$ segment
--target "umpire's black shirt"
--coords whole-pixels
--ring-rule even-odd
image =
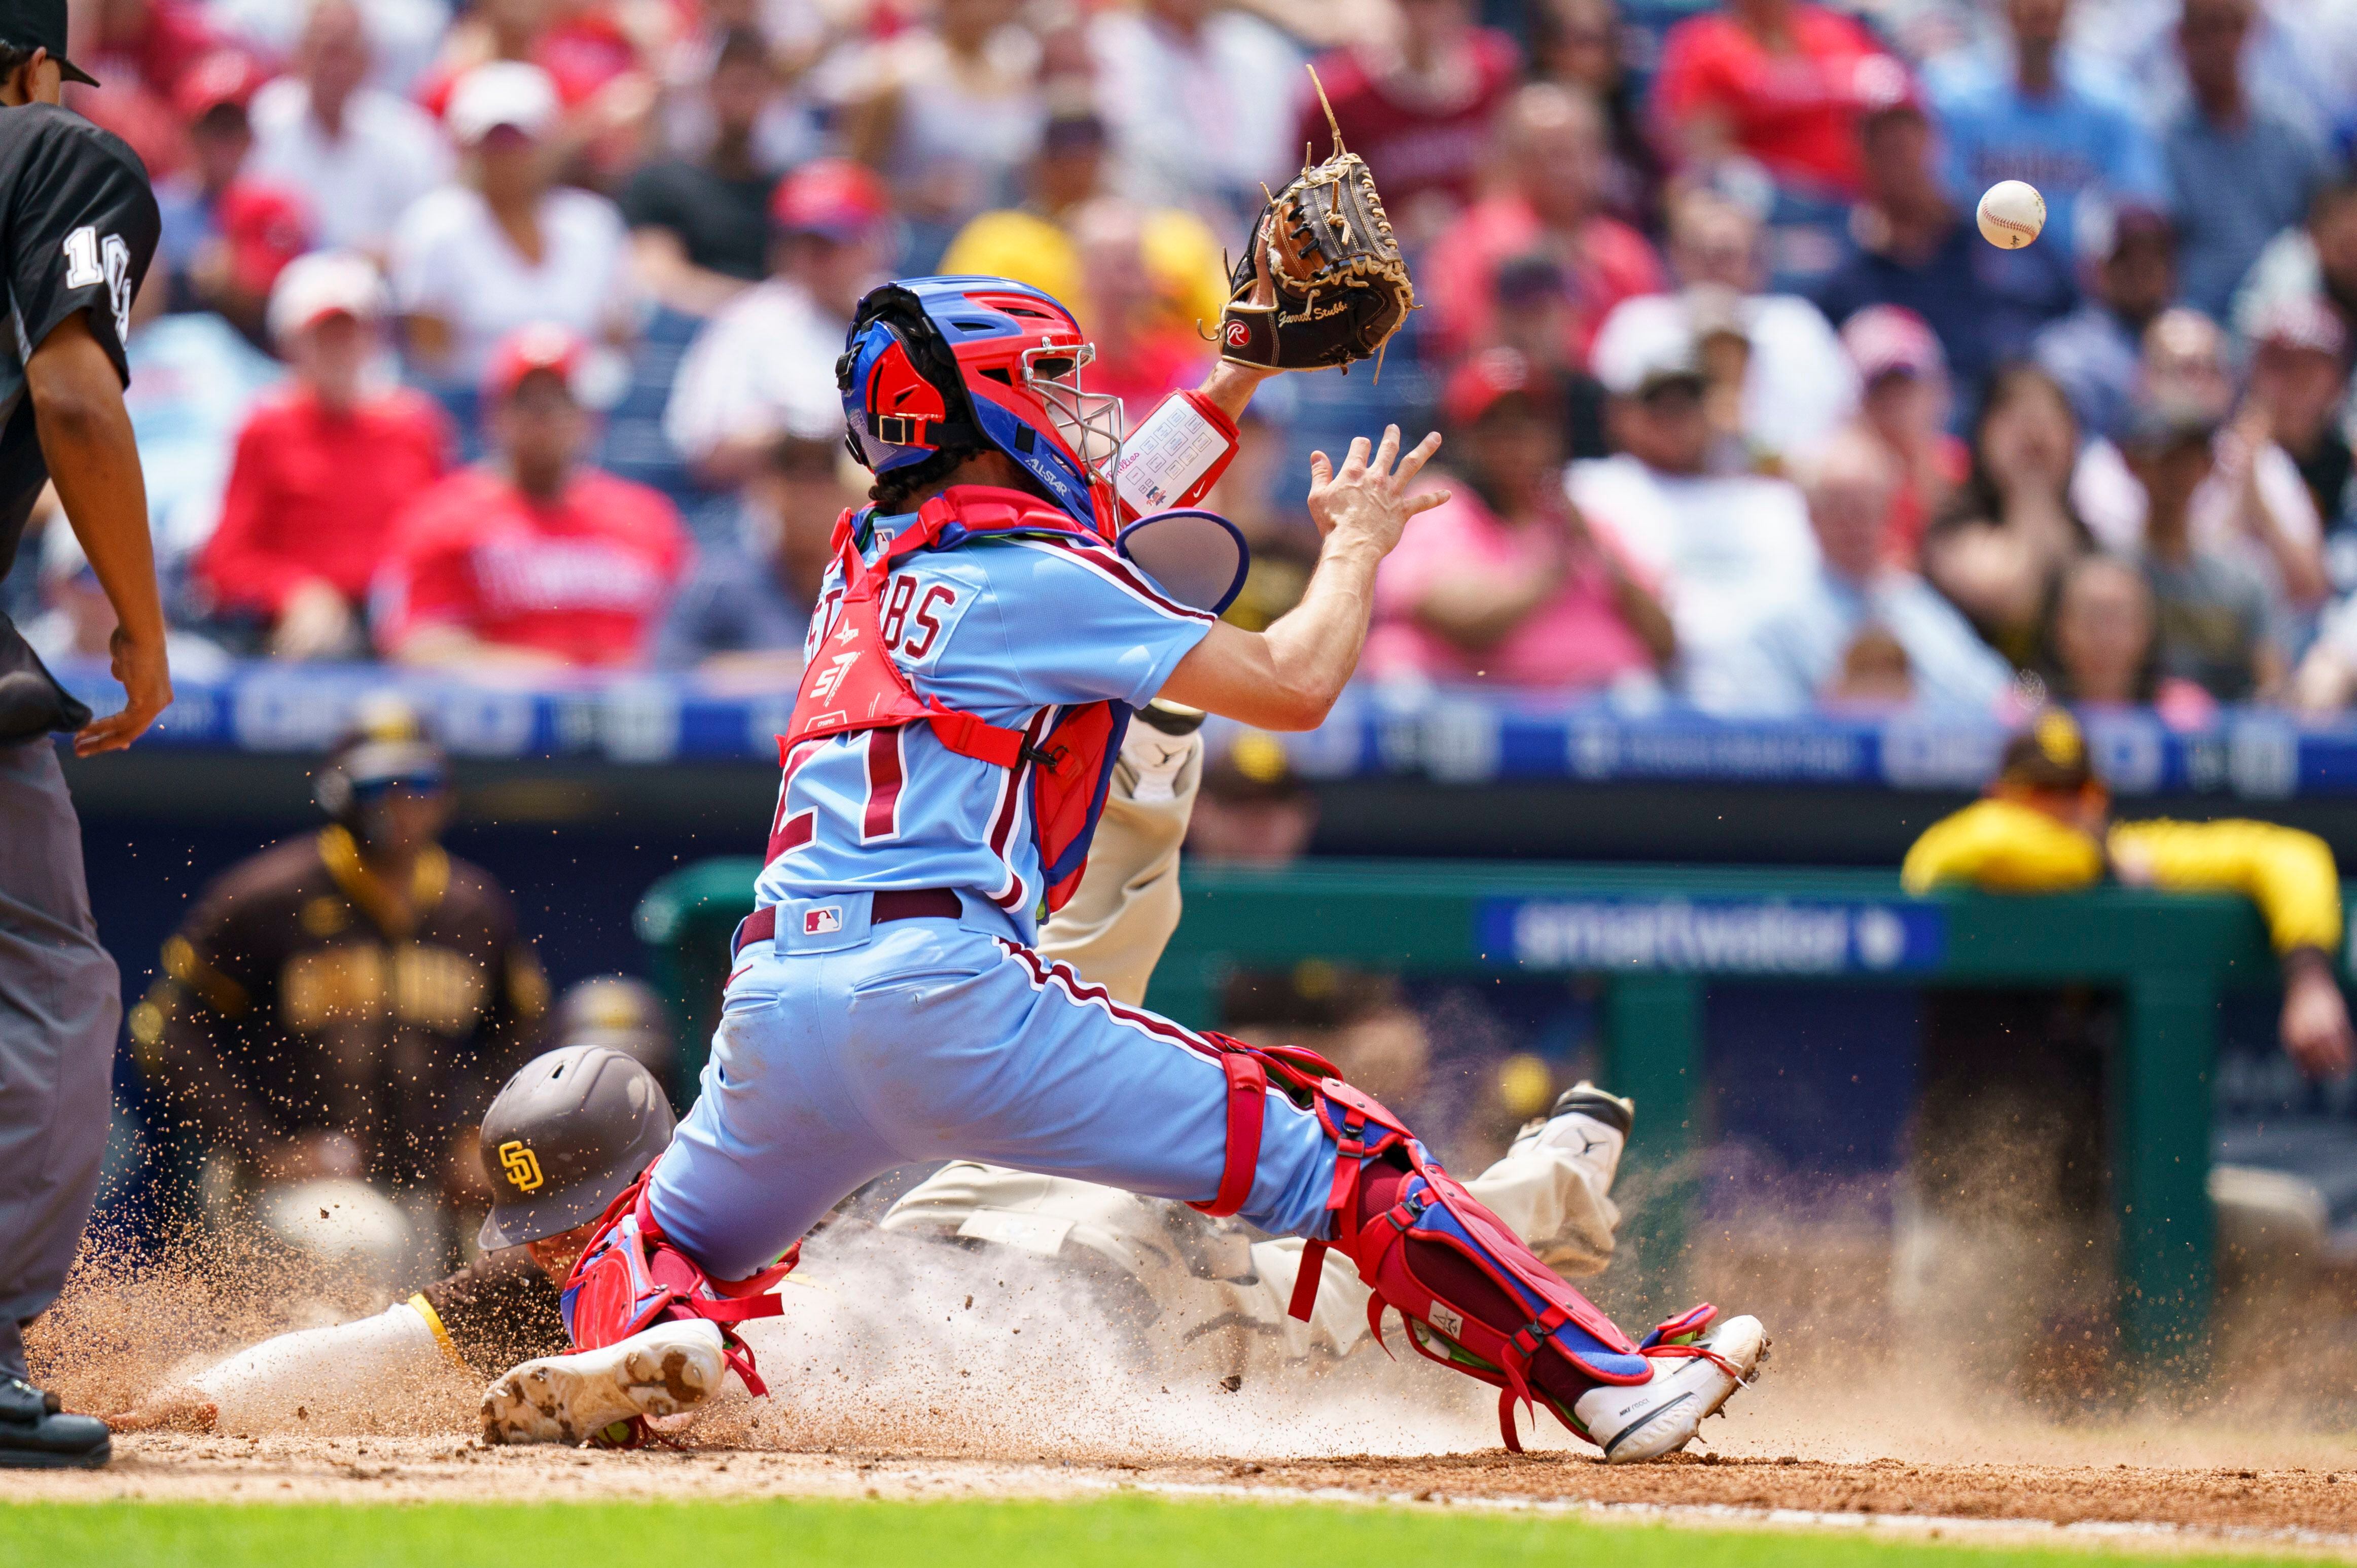
[[[132,300],[153,259],[159,235],[159,215],[144,164],[124,142],[63,107],[36,103],[0,110],[0,282],[9,319],[0,348],[0,576],[13,565],[27,519],[48,476],[26,383],[24,365],[54,328],[76,311],[87,312],[90,332],[103,347],[127,386],[125,345]],[[71,728],[87,715],[47,675],[5,616],[0,614],[0,743],[26,739],[52,728]],[[43,714],[40,691],[23,678],[36,673],[48,689],[50,712]]]

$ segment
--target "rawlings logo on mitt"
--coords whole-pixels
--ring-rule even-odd
[[[1328,104],[1334,152],[1326,161],[1309,166],[1268,202],[1256,220],[1244,255],[1234,265],[1220,338],[1224,360],[1275,370],[1314,370],[1376,358],[1415,305],[1413,285],[1368,165],[1345,148]]]

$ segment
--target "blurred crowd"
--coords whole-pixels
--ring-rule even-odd
[[[1306,454],[1394,421],[1443,427],[1450,503],[1420,521],[1383,574],[1368,674],[1385,682],[1478,682],[1745,715],[1895,709],[2017,717],[2044,702],[2147,704],[2180,727],[2242,702],[2335,713],[2357,698],[2357,489],[2352,487],[2357,280],[2357,9],[2253,0],[75,0],[74,38],[103,85],[68,97],[147,160],[166,214],[162,263],[138,304],[131,397],[176,623],[175,667],[199,680],[241,658],[366,660],[521,671],[655,667],[768,687],[792,672],[834,516],[863,490],[842,450],[833,367],[854,302],[886,276],[968,270],[1025,279],[1071,303],[1100,348],[1089,375],[1137,419],[1206,369],[1226,270],[1264,197],[1330,138],[1311,62],[1345,143],[1371,162],[1417,277],[1423,306],[1374,374],[1283,377],[1257,399],[1216,502],[1246,530],[1257,564],[1232,617],[1265,625],[1297,596],[1317,546],[1301,499]],[[46,658],[103,652],[111,615],[66,527],[47,527],[0,594]],[[1975,231],[1979,192],[2005,177],[2038,185],[2050,217],[2037,244],[2000,251]]]

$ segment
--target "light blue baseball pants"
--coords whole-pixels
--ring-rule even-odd
[[[716,1278],[740,1279],[768,1265],[858,1185],[900,1165],[957,1157],[1097,1182],[1153,1197],[1206,1202],[1217,1192],[1227,1153],[1227,1079],[1211,1048],[1169,1020],[1122,1004],[1020,944],[999,912],[970,897],[964,919],[910,918],[870,928],[866,896],[842,894],[780,906],[776,941],[749,944],[737,957],[697,1100],[651,1182],[650,1207],[663,1232]],[[1273,1092],[1266,1108],[1257,1174],[1240,1218],[1274,1234],[1323,1235],[1337,1152],[1316,1117]]]

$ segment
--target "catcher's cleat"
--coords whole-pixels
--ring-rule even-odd
[[[618,1423],[633,1428],[645,1418],[677,1414],[697,1407],[717,1390],[727,1369],[719,1326],[706,1320],[667,1320],[607,1347],[522,1362],[489,1385],[481,1407],[484,1441],[490,1444],[577,1442],[597,1438]]]
[[[1598,1386],[1577,1399],[1573,1412],[1578,1427],[1602,1449],[1607,1463],[1619,1464],[1655,1458],[1681,1449],[1695,1436],[1701,1422],[1720,1409],[1738,1388],[1749,1386],[1770,1342],[1758,1318],[1745,1315],[1726,1320],[1705,1337],[1688,1333],[1647,1345],[1644,1353],[1656,1363],[1652,1380],[1636,1386]]]

